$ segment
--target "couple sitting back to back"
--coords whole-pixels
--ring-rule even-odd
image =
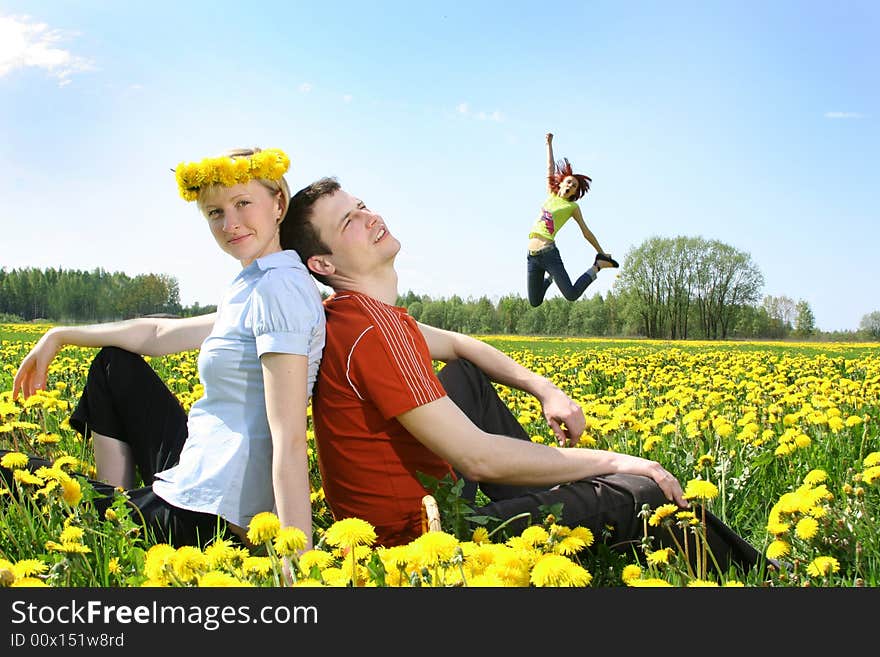
[[[658,462],[615,452],[575,447],[586,426],[582,409],[550,380],[527,369],[480,340],[418,323],[399,306],[395,259],[401,247],[383,218],[332,178],[320,179],[290,197],[284,177],[289,161],[282,151],[251,149],[177,167],[180,195],[198,203],[220,248],[240,260],[243,270],[228,288],[215,314],[189,319],[142,319],[84,327],[58,327],[47,332],[23,361],[14,379],[13,394],[29,395],[45,384],[49,364],[63,345],[104,347],[95,359],[70,425],[94,440],[99,492],[112,496],[114,486],[123,486],[157,537],[177,545],[206,543],[218,529],[247,543],[244,528],[258,511],[275,511],[283,524],[305,532],[304,550],[312,546],[305,412],[314,385],[313,416],[324,491],[334,518],[358,517],[375,526],[379,545],[403,545],[422,533],[420,476],[464,478],[464,496],[473,503],[478,490],[490,501],[474,511],[502,522],[521,515],[511,530],[542,520],[541,507],[562,503],[561,525],[587,527],[622,550],[631,550],[642,541],[641,509],[669,503],[687,507],[679,481]],[[204,396],[187,413],[141,357],[197,349]],[[560,447],[533,443],[495,391],[493,381],[536,396]],[[706,539],[720,569],[755,567],[761,554],[707,511]],[[308,273],[335,291],[322,305],[319,291]],[[655,533],[660,543],[674,545],[665,531]],[[131,490],[136,471],[145,486]],[[434,360],[445,363],[438,375],[433,368]],[[46,463],[32,457],[31,469]]]

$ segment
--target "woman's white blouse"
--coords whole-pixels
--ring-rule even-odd
[[[201,346],[198,361],[199,375],[205,394],[191,406],[188,421],[188,434],[178,465],[157,474],[152,488],[160,497],[180,508],[218,515],[245,529],[257,512],[274,510],[272,474],[272,444],[265,403],[265,390],[260,356],[271,352],[304,355],[308,357],[308,396],[312,392],[325,340],[325,318],[321,295],[313,279],[295,251],[285,250],[257,259],[235,278],[218,306],[214,327]]]

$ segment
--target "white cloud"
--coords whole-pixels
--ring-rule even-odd
[[[303,93],[308,93],[312,91],[314,86],[310,83],[307,82],[303,83],[299,86],[299,91]]]
[[[824,115],[825,118],[832,119],[859,119],[866,118],[866,115],[858,112],[849,112],[834,111],[830,112],[826,112]]]
[[[37,22],[27,16],[16,17],[10,16],[0,16],[0,78],[17,69],[31,67],[43,69],[58,80],[61,87],[69,84],[71,75],[95,69],[93,65],[88,59],[73,54],[68,50],[58,47],[62,41],[75,35],[51,28],[47,24]]]
[[[346,94],[342,96],[342,99],[344,103],[351,103],[354,97],[350,94]]]
[[[461,102],[456,107],[457,113],[464,116],[471,116],[479,120],[487,120],[497,122],[503,121],[503,117],[502,113],[498,111],[486,112],[487,111],[472,112],[468,103],[466,102]]]

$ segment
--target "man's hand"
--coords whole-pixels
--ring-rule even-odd
[[[577,444],[585,429],[586,423],[582,408],[565,394],[561,389],[551,384],[548,392],[539,398],[545,419],[555,435],[558,442],[561,446],[573,446]]]

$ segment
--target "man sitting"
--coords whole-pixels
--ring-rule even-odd
[[[417,323],[404,308],[396,307],[398,278],[394,263],[401,246],[381,216],[369,209],[362,200],[346,192],[334,178],[323,178],[296,193],[281,228],[282,247],[295,249],[316,279],[335,290],[325,302],[326,343],[313,397],[313,418],[325,496],[335,518],[358,517],[374,525],[380,545],[405,544],[421,534],[421,500],[427,491],[419,479],[418,472],[439,479],[448,474],[466,479],[466,498],[473,500],[478,487],[492,501],[474,512],[503,521],[527,512],[532,523],[542,521],[541,507],[562,503],[561,525],[589,527],[598,538],[613,526],[610,543],[630,551],[641,540],[644,522],[639,513],[645,503],[653,509],[669,502],[688,507],[679,481],[658,462],[617,452],[575,447],[586,426],[582,409],[551,381],[523,367],[498,350],[475,338]],[[492,381],[527,392],[536,397],[561,447],[533,443],[493,388]],[[732,563],[746,569],[758,562],[761,554],[709,513],[708,544],[723,571]],[[446,363],[437,376],[432,360]],[[671,545],[665,528],[657,539]],[[523,529],[529,520],[511,524],[512,529]]]

